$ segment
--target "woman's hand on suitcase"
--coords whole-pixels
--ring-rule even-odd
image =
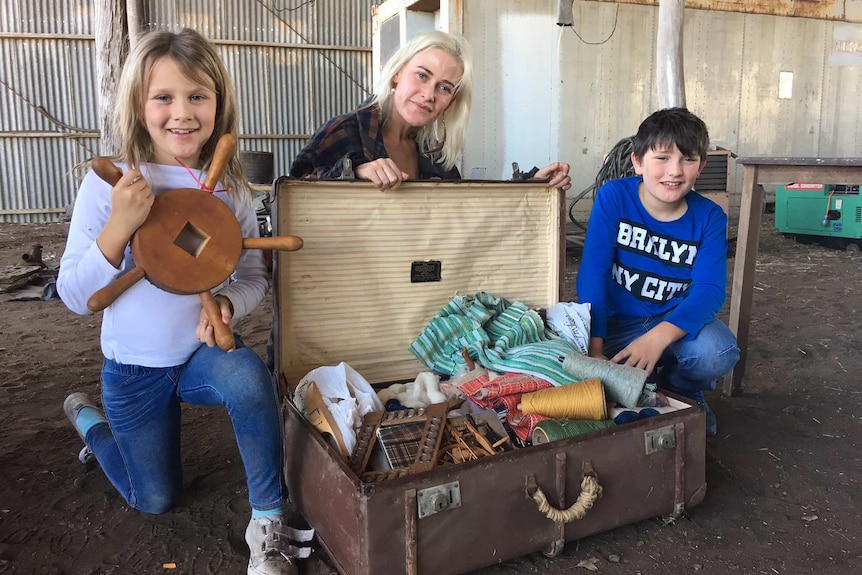
[[[376,187],[382,191],[394,191],[399,187],[402,181],[408,179],[408,174],[404,173],[395,163],[391,158],[382,158],[362,164],[356,168],[355,173],[358,178],[372,182]]]

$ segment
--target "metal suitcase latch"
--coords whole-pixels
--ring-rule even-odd
[[[675,448],[676,443],[675,433],[672,425],[645,432],[645,451],[647,455],[660,451]]]
[[[460,483],[457,481],[440,485],[424,489],[417,492],[418,515],[420,519],[449,509],[457,508],[461,506]]]

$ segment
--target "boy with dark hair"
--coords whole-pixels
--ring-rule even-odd
[[[727,217],[720,207],[692,189],[706,162],[710,136],[703,121],[683,107],[658,110],[642,122],[634,139],[631,158],[636,176],[613,180],[600,187],[590,216],[577,283],[578,301],[591,304],[591,335],[588,355],[643,369],[651,373],[658,367],[657,386],[701,403],[707,415],[706,434],[712,436],[717,433],[716,417],[704,400],[702,391],[715,389],[716,380],[729,372],[740,358],[734,334],[716,317],[726,298],[727,266]]]

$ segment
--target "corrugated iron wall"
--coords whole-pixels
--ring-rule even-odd
[[[312,132],[331,116],[353,108],[371,93],[371,8],[375,0],[330,0],[326,2],[283,2],[272,0],[177,0],[170,2],[151,0],[147,9],[149,29],[195,28],[216,43],[233,78],[240,103],[240,150],[272,152],[276,175],[287,173],[290,162]],[[0,222],[34,222],[58,219],[74,200],[79,181],[72,168],[100,152],[92,0],[1,0],[0,5]]]
[[[554,26],[556,5],[545,0],[473,0],[465,3],[465,33],[479,58],[473,110],[462,172],[493,178],[511,176],[511,161],[519,161],[524,169],[556,158],[572,163],[575,192],[593,179],[603,156],[619,138],[631,134],[641,119],[655,107],[655,58],[656,0],[575,2],[575,29]],[[729,0],[687,1],[684,48],[687,104],[708,122],[714,141],[740,155],[860,155],[862,147],[862,25],[858,24],[862,1],[808,2],[806,7],[825,20],[691,9],[692,5],[720,9],[783,10],[798,4],[783,0],[747,4]],[[328,118],[351,108],[367,96],[372,84],[371,9],[376,0],[349,0],[277,2],[273,0],[151,0],[147,12],[150,28],[194,27],[215,41],[233,75],[241,101],[240,149],[273,152],[276,174],[284,173],[308,136]],[[74,199],[78,184],[72,167],[99,152],[92,0],[1,0],[0,5],[0,223],[55,220]],[[793,96],[788,99],[777,98],[778,72],[793,72]],[[733,192],[741,182],[741,171],[734,168]]]

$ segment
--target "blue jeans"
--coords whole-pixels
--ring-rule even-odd
[[[251,506],[255,509],[281,511],[284,502],[282,474],[282,426],[276,393],[272,378],[260,357],[237,338],[237,349],[230,353],[202,345],[184,365],[165,368],[153,368],[120,364],[106,358],[102,372],[102,401],[109,424],[98,424],[88,431],[86,441],[110,481],[132,508],[152,514],[164,513],[178,503],[182,486],[180,442],[181,402],[198,405],[224,405],[232,422],[241,458],[245,469]]]
[[[703,401],[702,391],[715,389],[717,380],[731,371],[739,359],[740,353],[735,337],[728,327],[719,320],[713,320],[702,328],[695,338],[690,340],[682,339],[675,342],[666,348],[657,364],[660,368],[657,377],[658,387],[694,400],[699,403]],[[667,314],[655,317],[624,319],[612,318],[608,320],[607,333],[604,343],[604,350],[607,357],[612,357],[634,340],[643,335],[664,320]]]

